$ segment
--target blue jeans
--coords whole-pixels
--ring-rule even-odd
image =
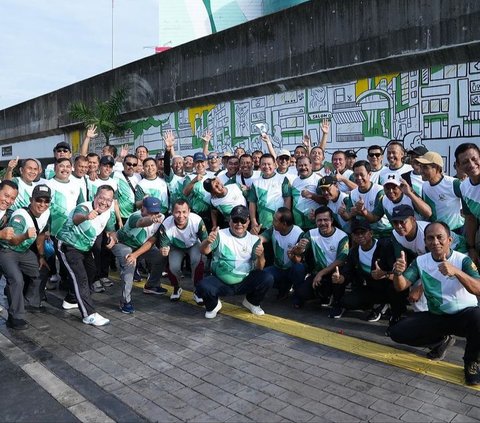
[[[306,273],[306,266],[302,263],[295,263],[288,269],[281,269],[275,266],[270,266],[265,268],[264,271],[272,275],[274,279],[273,287],[279,290],[278,296],[282,297],[288,293],[292,285],[298,286],[304,281]]]
[[[273,276],[269,273],[263,270],[253,270],[240,282],[236,284],[226,284],[217,277],[213,275],[202,279],[197,286],[197,292],[204,302],[206,310],[210,311],[214,309],[218,302],[218,297],[238,295],[245,294],[248,301],[252,304],[258,306],[264,298],[267,292],[273,285]]]

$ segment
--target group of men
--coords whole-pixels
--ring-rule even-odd
[[[468,384],[480,384],[480,312],[477,298],[480,294],[479,258],[476,237],[480,215],[480,151],[476,144],[461,144],[455,151],[457,178],[446,175],[442,156],[421,146],[406,152],[402,143],[393,139],[385,149],[374,144],[368,147],[366,160],[357,160],[355,150],[333,152],[330,166],[323,162],[329,126],[325,120],[321,126],[324,135],[318,146],[312,146],[308,136],[294,151],[274,149],[271,137],[261,134],[267,152],[246,153],[243,147],[222,155],[210,150],[211,132],[204,133],[204,149],[187,158],[176,154],[174,133],[168,130],[163,137],[165,149],[152,158],[144,145],[131,154],[123,147],[118,155],[115,146],[105,146],[101,156],[87,151],[97,129],[91,127],[73,164],[69,143],[59,143],[54,150],[55,164],[46,167],[43,180],[40,163],[36,159],[12,160],[0,188],[0,267],[5,278],[9,308],[8,327],[26,329],[25,310],[38,311],[46,288],[53,288],[57,270],[66,293],[62,306],[66,309],[79,309],[84,323],[100,327],[109,321],[96,312],[90,292],[102,292],[111,285],[108,275],[112,263],[117,262],[123,286],[120,310],[127,314],[135,311],[131,296],[133,281],[141,279],[141,271],[149,273],[144,288],[145,294],[160,295],[168,292],[160,283],[164,271],[173,287],[170,299],[177,302],[182,296],[181,280],[187,266],[191,272],[196,303],[205,305],[205,318],[214,318],[222,307],[221,296],[246,295],[242,303],[253,315],[262,316],[261,302],[272,287],[278,290],[278,300],[290,298],[295,309],[314,299],[329,308],[328,317],[340,319],[346,310],[368,310],[367,321],[376,322],[390,309],[388,333],[396,342],[429,347],[428,358],[441,360],[457,336],[466,337],[465,378]],[[409,302],[415,312],[405,315]]]

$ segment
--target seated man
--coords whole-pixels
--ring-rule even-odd
[[[134,308],[131,302],[131,294],[136,263],[138,259],[145,259],[149,266],[150,272],[148,280],[144,288],[144,293],[163,294],[168,291],[160,285],[160,280],[164,266],[165,259],[161,256],[158,249],[155,245],[157,239],[155,235],[159,228],[165,216],[161,214],[161,200],[155,197],[144,197],[141,210],[135,212],[130,215],[125,224],[117,233],[118,243],[112,246],[112,252],[118,260],[120,268],[120,276],[123,284],[122,299],[120,305],[120,309],[123,313],[128,314],[134,313]]]
[[[366,319],[371,322],[378,321],[381,317],[381,310],[384,304],[390,304],[393,316],[399,316],[406,310],[406,293],[399,293],[395,291],[392,283],[393,277],[392,269],[395,260],[393,246],[390,239],[374,239],[370,224],[366,221],[354,220],[352,224],[352,238],[355,246],[350,251],[345,264],[340,269],[332,274],[332,283],[345,285],[347,281],[352,281],[352,291],[344,296],[341,301],[342,306],[348,310],[369,309],[373,310]],[[382,307],[374,308],[379,303]]]
[[[260,305],[269,288],[273,285],[273,277],[269,274],[262,270],[265,263],[262,244],[260,238],[247,232],[247,228],[250,222],[248,209],[243,204],[233,208],[230,215],[230,223],[229,228],[220,230],[216,227],[201,244],[200,251],[206,255],[213,251],[212,275],[201,280],[197,286],[197,290],[203,299],[206,309],[205,317],[210,319],[215,317],[222,306],[219,296],[225,296],[247,294],[242,304],[254,314],[258,316],[265,314]]]
[[[464,372],[466,385],[480,385],[480,310],[477,297],[480,293],[480,276],[475,265],[469,257],[451,249],[452,239],[449,228],[444,222],[434,222],[425,228],[425,239],[426,247],[430,252],[416,258],[408,268],[404,252],[396,261],[394,268],[394,280],[395,289],[402,292],[420,278],[422,282],[424,291],[428,306],[428,311],[418,312],[400,321],[390,329],[390,337],[396,342],[419,347],[432,346],[437,349],[449,344],[451,334],[467,338],[464,356]]]

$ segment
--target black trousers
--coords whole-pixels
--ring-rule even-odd
[[[82,317],[86,317],[95,312],[95,310],[90,292],[90,284],[94,282],[96,271],[95,261],[91,251],[83,252],[60,241],[59,242],[59,251],[63,261],[72,279],[75,294]]]
[[[438,343],[447,335],[454,335],[466,338],[466,346],[464,356],[464,362],[480,361],[480,307],[468,307],[458,313],[437,315],[429,312],[418,312],[400,321],[390,329],[390,337],[396,342],[413,346],[424,347],[432,346]]]

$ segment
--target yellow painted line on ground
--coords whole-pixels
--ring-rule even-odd
[[[366,358],[435,378],[451,383],[468,387],[468,388],[480,391],[480,386],[473,387],[464,385],[463,367],[443,361],[433,361],[421,356],[399,349],[320,328],[285,318],[266,314],[260,317],[252,314],[244,308],[222,301],[222,308],[220,313],[250,323],[277,331],[282,333]],[[189,304],[196,305],[192,298],[193,293],[183,289],[181,301]],[[135,282],[133,286],[143,289],[144,282]],[[168,296],[172,291],[172,287],[161,285],[168,289]]]

